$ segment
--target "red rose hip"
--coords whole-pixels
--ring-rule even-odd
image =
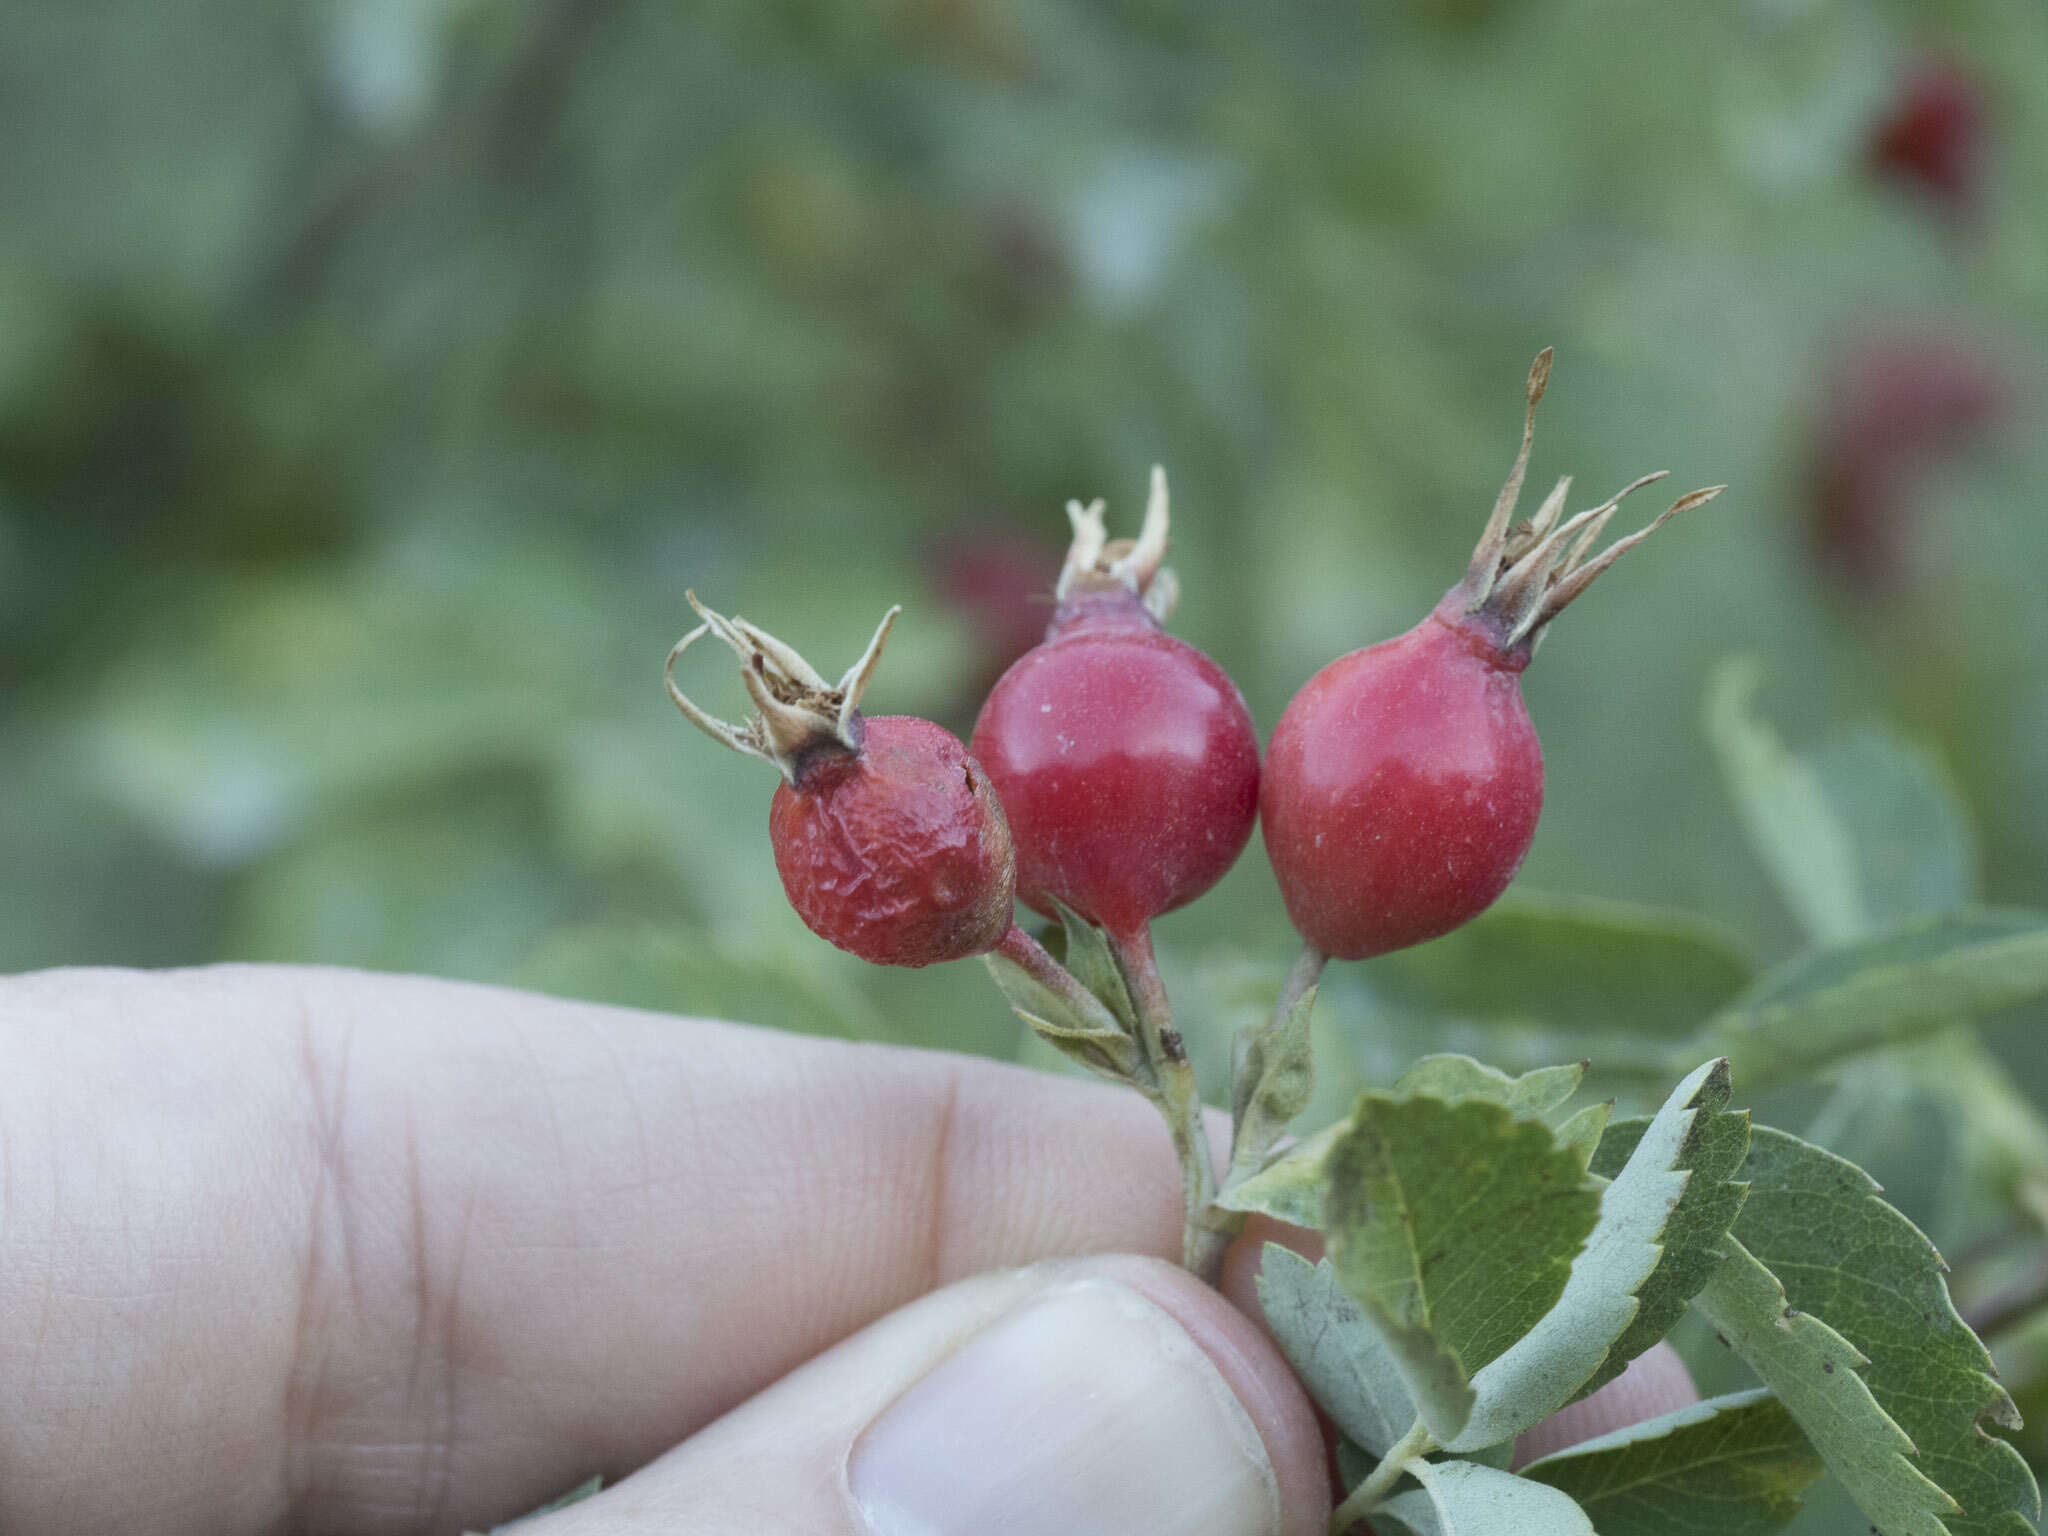
[[[1526,469],[1535,409],[1547,382],[1552,353],[1546,349],[1530,372],[1523,443],[1465,576],[1418,626],[1399,637],[1336,659],[1302,687],[1285,711],[1268,748],[1260,805],[1266,847],[1291,918],[1306,943],[1330,958],[1361,959],[1428,940],[1460,926],[1490,905],[1515,875],[1533,838],[1544,795],[1543,754],[1520,693],[1520,677],[1550,621],[1623,553],[1676,513],[1713,498],[1720,486],[1682,497],[1648,527],[1587,558],[1623,496],[1662,475],[1638,480],[1599,506],[1560,521],[1570,482],[1562,479],[1532,521],[1509,527]]]
[[[799,916],[820,937],[873,963],[914,967],[989,952],[1002,940],[1013,918],[1014,865],[1008,825],[987,777],[955,736],[927,720],[904,716],[862,717],[857,707],[898,610],[886,615],[861,660],[833,687],[794,651],[744,620],[723,618],[690,598],[703,623],[672,649],[666,674],[670,696],[691,721],[734,750],[769,761],[784,775],[770,809],[771,844],[786,893]],[[742,679],[759,712],[743,726],[717,720],[683,696],[672,678],[675,660],[705,633],[715,634],[742,658]]]
[[[970,747],[994,780],[1016,843],[1019,896],[1050,916],[1054,899],[1122,937],[1133,937],[1155,916],[1195,900],[1226,873],[1247,843],[1258,811],[1258,738],[1241,695],[1224,671],[1203,653],[1160,629],[1176,588],[1164,567],[1168,514],[1164,474],[1156,469],[1144,529],[1138,541],[1106,541],[1101,504],[1068,506],[1075,531],[1045,641],[1013,664],[992,689],[974,728]]]

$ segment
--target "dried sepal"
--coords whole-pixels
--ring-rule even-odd
[[[1108,539],[1105,521],[1106,503],[1099,498],[1084,506],[1077,499],[1066,504],[1074,535],[1055,589],[1055,597],[1062,602],[1083,592],[1121,589],[1141,597],[1159,619],[1171,608],[1178,589],[1163,561],[1169,546],[1169,496],[1164,466],[1153,466],[1146,513],[1137,539]],[[1152,599],[1163,583],[1166,589],[1157,605]]]
[[[1525,476],[1533,442],[1535,411],[1547,387],[1555,350],[1546,346],[1533,362],[1525,387],[1525,423],[1519,450],[1469,564],[1464,584],[1477,588],[1483,582],[1490,585],[1491,576],[1499,563]]]
[[[722,616],[702,604],[691,590],[685,596],[703,622],[675,643],[664,666],[664,682],[670,697],[685,717],[713,738],[735,751],[769,762],[793,785],[804,766],[822,753],[852,754],[860,749],[862,734],[858,705],[870,681],[901,605],[889,608],[861,657],[833,686],[786,643],[742,619]],[[676,663],[689,647],[707,634],[715,635],[741,659],[741,681],[757,711],[745,722],[726,721],[704,710],[682,692],[674,677]]]
[[[1623,498],[1666,477],[1664,470],[1637,478],[1602,503],[1566,518],[1563,514],[1571,483],[1569,475],[1560,479],[1531,520],[1518,524],[1512,522],[1532,450],[1535,410],[1547,387],[1554,354],[1547,347],[1532,364],[1525,390],[1525,422],[1517,455],[1479,540],[1465,576],[1452,593],[1456,608],[1467,617],[1484,617],[1503,650],[1533,650],[1547,624],[1623,554],[1677,514],[1713,500],[1726,486],[1708,487],[1683,495],[1646,527],[1615,542],[1597,555],[1592,553]]]

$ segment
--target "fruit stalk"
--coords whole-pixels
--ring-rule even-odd
[[[1156,1102],[1166,1120],[1183,1177],[1183,1266],[1208,1283],[1216,1283],[1232,1234],[1211,1226],[1211,1206],[1218,1190],[1202,1101],[1181,1035],[1174,1026],[1170,1004],[1157,965],[1148,923],[1125,933],[1110,932],[1110,942],[1130,990],[1139,1026],[1141,1048],[1158,1085]]]

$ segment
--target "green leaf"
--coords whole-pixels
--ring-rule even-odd
[[[1606,1100],[1589,1105],[1569,1117],[1554,1129],[1560,1145],[1570,1150],[1583,1169],[1589,1169],[1593,1158],[1603,1138],[1614,1107],[1614,1100]]]
[[[1060,948],[1056,957],[1084,988],[1102,1002],[1114,1019],[1135,1038],[1138,1028],[1135,1008],[1106,932],[1055,899],[1049,897],[1060,918]]]
[[[1581,1035],[1680,1037],[1737,995],[1751,978],[1751,968],[1724,932],[1690,914],[1592,899],[1516,892],[1449,936],[1373,960],[1364,972],[1375,995],[1386,1003],[1424,1013],[1494,1022],[1538,1021]]]
[[[2048,915],[2018,910],[1981,910],[1915,919],[1879,935],[1800,957],[1772,972],[1701,1031],[1698,1048],[1730,1056],[1737,1078],[1753,1089],[1813,1071],[1844,1056],[1921,1036],[1955,1022],[2048,993]]]
[[[1043,1039],[1078,1063],[1113,1081],[1129,1082],[1142,1063],[1136,1041],[1097,999],[1084,999],[1081,1007],[1043,984],[1021,966],[1002,955],[992,953],[982,957],[991,975],[1018,1017]]]
[[[2001,1063],[1988,1051],[1974,1026],[1962,1024],[1907,1046],[1871,1053],[1840,1071],[1828,1100],[1807,1127],[1804,1136],[1867,1171],[1886,1192],[1886,1198],[1946,1249],[1983,1241],[2016,1221],[2038,1222],[2048,1210],[2048,1126]]]
[[[1837,731],[1806,755],[1855,851],[1858,887],[1868,928],[1878,928],[1913,915],[1961,909],[1977,900],[1979,884],[1975,840],[1969,817],[1946,770],[1929,752],[1880,725],[1868,724]]]
[[[1353,1123],[1348,1116],[1297,1143],[1255,1175],[1219,1193],[1216,1203],[1224,1209],[1264,1215],[1301,1227],[1319,1229],[1323,1226],[1326,1191],[1326,1161],[1330,1151]]]
[[[1515,1078],[1462,1054],[1438,1054],[1420,1058],[1394,1083],[1394,1093],[1405,1096],[1426,1096],[1449,1100],[1480,1098],[1504,1105],[1517,1116],[1540,1117],[1563,1104],[1579,1087],[1586,1072],[1587,1062],[1540,1068]]]
[[[1751,710],[1763,673],[1755,657],[1737,657],[1721,664],[1710,681],[1706,709],[1708,731],[1732,799],[1752,845],[1786,902],[1810,934],[1824,945],[1847,941],[1912,915],[1960,908],[1974,898],[1977,870],[1968,822],[1944,773],[1927,754],[1876,726],[1841,733],[1810,754],[1793,753]]]
[[[1503,1105],[1515,1114],[1532,1117],[1547,1113],[1568,1099],[1583,1079],[1585,1063],[1535,1069],[1515,1078],[1464,1055],[1440,1054],[1417,1059],[1393,1087],[1396,1096],[1427,1096],[1448,1100],[1475,1098]],[[1304,1228],[1321,1229],[1324,1215],[1327,1152],[1352,1122],[1348,1116],[1298,1143],[1258,1173],[1225,1190],[1216,1201],[1222,1208],[1266,1215]],[[1559,1140],[1583,1155],[1598,1138],[1597,1125],[1604,1122],[1608,1107],[1595,1105],[1568,1120],[1558,1131]]]
[[[1265,1321],[1298,1376],[1315,1401],[1352,1443],[1380,1457],[1413,1425],[1416,1410],[1393,1359],[1375,1327],[1339,1285],[1327,1259],[1314,1265],[1279,1244],[1267,1243],[1257,1286]]]
[[[1662,1251],[1652,1274],[1636,1289],[1640,1308],[1579,1394],[1596,1389],[1620,1374],[1629,1362],[1667,1334],[1726,1255],[1725,1238],[1744,1203],[1747,1186],[1737,1181],[1750,1143],[1750,1114],[1729,1111],[1730,1079],[1725,1060],[1702,1080],[1686,1104],[1693,1114],[1672,1167],[1685,1172],[1683,1194],[1666,1215],[1655,1238]],[[1653,1122],[1645,1119],[1611,1127],[1594,1155],[1591,1170],[1620,1184]]]
[[[1394,1522],[1419,1536],[1592,1536],[1595,1528],[1575,1500],[1557,1488],[1465,1459],[1438,1462],[1418,1461],[1409,1468],[1422,1487],[1393,1497],[1370,1513],[1375,1529]]]
[[[1695,1222],[1711,1211],[1699,1236],[1705,1243],[1720,1239],[1739,1204],[1720,1197],[1727,1185],[1694,1177],[1702,1150],[1721,1151],[1728,1138],[1715,1130],[1718,1120],[1742,1120],[1721,1115],[1730,1094],[1725,1061],[1704,1063],[1675,1088],[1600,1198],[1597,1221],[1554,1306],[1472,1378],[1477,1400],[1460,1435],[1438,1440],[1457,1453],[1511,1439],[1619,1372],[1628,1360],[1662,1336],[1692,1293],[1669,1282],[1651,1291],[1667,1255],[1684,1258],[1665,1246],[1665,1234],[1687,1211]],[[1646,1294],[1662,1326],[1643,1327]],[[1740,1162],[1741,1144],[1738,1139],[1730,1169]]]
[[[1331,1262],[1339,1280],[1383,1334],[1428,1430],[1441,1445],[1456,1440],[1477,1401],[1472,1377],[1511,1346],[1550,1310],[1566,1286],[1573,1260],[1597,1221],[1601,1200],[1573,1155],[1538,1121],[1515,1117],[1504,1105],[1484,1099],[1405,1098],[1369,1090],[1361,1095],[1350,1124],[1328,1152],[1326,1215]]]
[[[1947,1530],[1941,1518],[1957,1513],[1956,1504],[1915,1466],[1913,1442],[1878,1402],[1857,1370],[1866,1360],[1849,1341],[1816,1316],[1791,1306],[1775,1275],[1731,1237],[1728,1255],[1691,1305],[1784,1403],[1827,1465],[1841,1481],[1880,1536],[1934,1536]]]
[[[1802,1508],[1804,1492],[1826,1469],[1785,1406],[1767,1391],[1759,1389],[1707,1400],[1568,1448],[1524,1467],[1521,1475],[1567,1492],[1584,1509],[1600,1536],[1668,1536],[1675,1531],[1709,1533],[1713,1536],[1767,1536],[1785,1526]]]
[[[1982,1420],[2016,1428],[2018,1414],[1992,1374],[1989,1354],[1956,1314],[1948,1294],[1941,1259],[1919,1229],[1880,1198],[1876,1184],[1852,1164],[1783,1131],[1757,1128],[1744,1169],[1752,1190],[1733,1233],[1781,1282],[1790,1308],[1822,1319],[1860,1354],[1857,1375],[1919,1453],[1912,1465],[1969,1513],[1945,1512],[1946,1528],[1956,1536],[2025,1536],[2041,1505],[2033,1477],[2012,1445],[1984,1433]],[[1793,1397],[1780,1391],[1825,1455],[1828,1449]]]
[[[1232,1177],[1256,1169],[1293,1120],[1307,1108],[1313,1096],[1315,1083],[1311,1023],[1317,992],[1310,986],[1281,1020],[1245,1029],[1239,1036],[1233,1075],[1233,1114]]]

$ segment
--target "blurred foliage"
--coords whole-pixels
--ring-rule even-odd
[[[1802,949],[1799,921],[1953,904],[2048,905],[2048,563],[2039,559],[2048,239],[2048,14],[2030,0],[1645,6],[1617,0],[1398,0],[1389,6],[964,0],[506,0],[0,0],[0,882],[0,967],[285,958],[419,969],[850,1034],[1014,1055],[1019,1031],[976,966],[879,974],[811,941],[781,899],[763,835],[769,781],[688,731],[658,689],[686,587],[770,624],[830,672],[849,660],[888,601],[908,604],[872,702],[966,726],[1002,643],[960,561],[1057,560],[1063,499],[1100,494],[1131,520],[1154,459],[1174,475],[1181,631],[1232,669],[1263,729],[1321,661],[1408,626],[1457,574],[1512,451],[1528,358],[1559,347],[1533,468],[1595,494],[1651,467],[1735,489],[1661,535],[1558,627],[1527,683],[1551,769],[1526,885],[1580,896],[1510,909],[1599,950],[1602,902],[1696,913],[1664,934],[1677,968],[1645,993],[1564,988],[1607,1021],[1629,996],[1663,1015]],[[1885,1146],[1915,1170],[1902,1206],[1946,1242],[1997,1229],[2032,1176],[2048,1062],[2025,1009],[1992,1021],[1964,1058],[1910,1045],[1845,1068],[1822,1119],[1887,1182]],[[1910,566],[1874,590],[1810,507],[1812,441],[1868,337],[1930,337],[1999,378],[2004,424],[1894,486],[1871,515],[1909,519]],[[1290,940],[1257,855],[1160,933],[1198,1056],[1272,992]],[[1425,956],[1349,971],[1318,1011],[1323,1060],[1377,1072],[1471,1030],[1541,1053],[1552,1025],[1494,1017],[1478,980],[1446,1015],[1413,1008],[1418,989],[1466,962]],[[1982,91],[1983,183],[1962,221],[1872,170],[1868,143],[1900,80],[1932,49]],[[1743,845],[1761,815],[1896,826],[1922,792],[1939,796],[1947,858],[1843,908],[1839,859],[1786,886]],[[1798,748],[1830,738],[1803,781],[1724,798],[1698,712],[1712,668],[1736,650],[1765,659],[1763,710]],[[1345,1102],[1347,1066],[1330,1073],[1310,1119]],[[1720,753],[1779,762],[1768,731]],[[1533,929],[1456,940],[1513,954]],[[1780,1122],[1802,1127],[1819,1101],[1808,1083]]]

